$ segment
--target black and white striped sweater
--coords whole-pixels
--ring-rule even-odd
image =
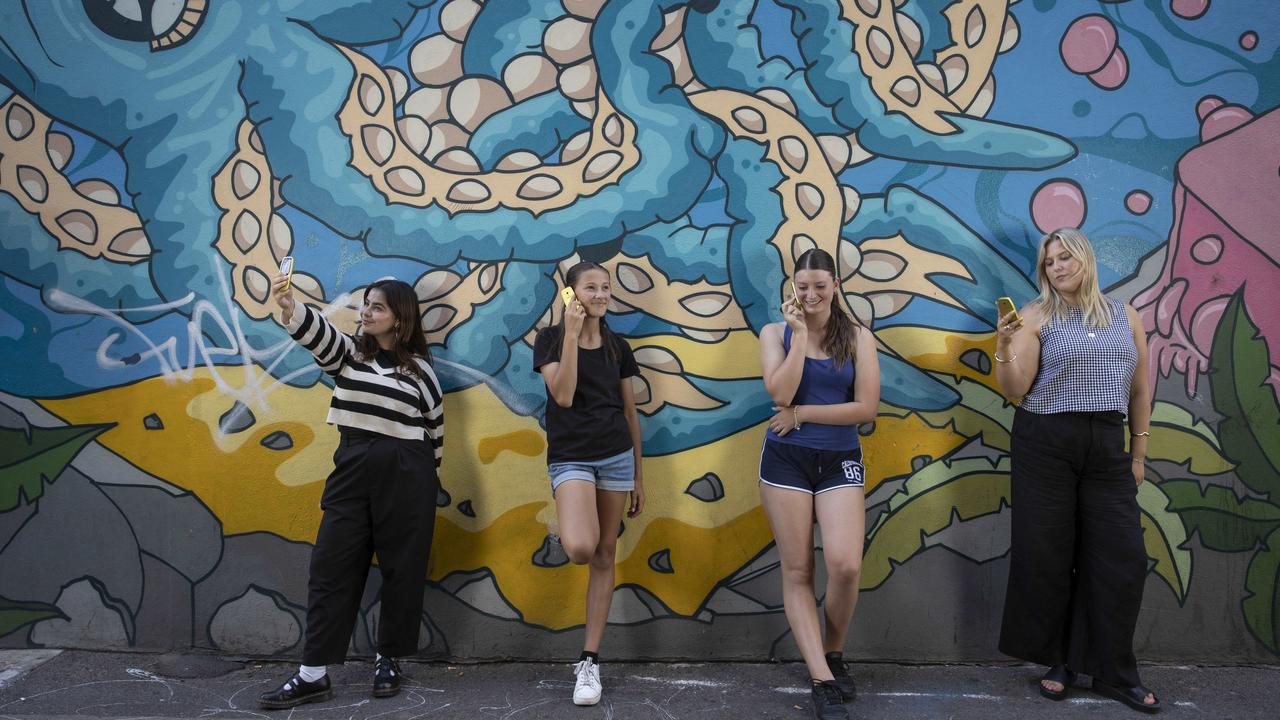
[[[335,387],[326,420],[329,424],[358,429],[404,439],[429,439],[433,447],[436,467],[440,467],[443,451],[444,427],[442,388],[430,364],[423,358],[416,359],[428,380],[396,368],[392,362],[357,357],[354,339],[337,329],[317,310],[303,303],[296,303],[295,311],[285,327],[295,340],[314,355],[320,368],[335,379]]]

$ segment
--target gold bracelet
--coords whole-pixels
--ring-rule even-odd
[[[1004,364],[1011,363],[1017,359],[1016,353],[1006,360],[999,357],[998,354],[993,352],[992,355],[996,362]]]
[[[801,429],[802,424],[798,419],[798,406],[793,406],[793,412],[794,426],[793,430],[797,431]]]
[[[1150,431],[1144,431],[1142,432],[1130,432],[1131,437],[1150,437]]]

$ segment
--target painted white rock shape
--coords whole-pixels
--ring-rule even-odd
[[[360,104],[365,113],[369,115],[374,115],[381,110],[385,98],[381,86],[370,75],[362,74],[357,84],[357,96]]]
[[[518,197],[527,200],[542,200],[553,196],[561,192],[563,188],[561,184],[555,177],[545,174],[535,174],[523,182],[517,192]]]
[[[97,238],[97,223],[89,213],[78,210],[73,210],[62,214],[55,220],[60,228],[75,240],[86,245],[93,245]]]
[[[518,172],[530,169],[539,166],[542,162],[541,158],[537,155],[529,151],[521,150],[510,153],[505,156],[496,164],[495,169],[499,171],[508,172]]]
[[[441,9],[439,19],[441,28],[446,35],[459,42],[464,41],[475,18],[480,10],[480,5],[474,0],[451,0]]]
[[[366,125],[361,128],[362,143],[367,154],[379,166],[384,165],[391,157],[395,148],[395,142],[392,133],[382,126],[376,125]]]
[[[448,102],[449,88],[422,87],[413,91],[405,101],[404,110],[405,114],[416,116],[429,123],[439,122],[448,118]]]
[[[437,87],[451,84],[462,75],[462,44],[444,34],[435,34],[423,39],[414,45],[410,53],[409,62],[410,69],[415,78],[424,85]]]
[[[63,170],[70,161],[74,151],[74,145],[70,137],[60,132],[49,132],[46,139],[47,154],[51,163],[55,169],[59,171]]]
[[[588,101],[595,97],[597,89],[597,79],[594,61],[586,60],[561,71],[558,81],[562,93],[571,100]]]
[[[108,249],[117,254],[133,258],[144,258],[150,255],[152,249],[144,232],[139,228],[133,228],[117,234],[108,245]]]
[[[493,114],[510,106],[511,100],[503,86],[489,78],[475,77],[464,79],[455,85],[449,96],[449,110],[455,121],[470,132],[474,132],[476,128]]]
[[[261,223],[255,215],[248,210],[242,210],[233,224],[232,238],[235,244],[240,251],[247,254],[259,241],[261,232]]]
[[[48,198],[48,183],[43,173],[34,167],[22,165],[17,168],[17,177],[19,186],[30,199],[38,203],[42,203]]]
[[[86,179],[76,184],[75,189],[81,195],[97,203],[113,206],[119,205],[120,199],[117,189],[109,183],[100,179]]]
[[[508,62],[502,73],[503,82],[516,102],[550,91],[556,87],[558,69],[549,59],[537,52],[516,56]]]
[[[410,149],[417,155],[422,155],[428,146],[431,135],[430,126],[421,118],[415,115],[406,115],[397,120],[397,129],[401,138]]]
[[[565,16],[549,24],[543,34],[543,49],[550,59],[559,65],[570,65],[579,61],[591,54],[590,35],[592,24],[571,16]]]
[[[791,170],[797,173],[802,172],[807,163],[808,155],[804,142],[800,138],[793,136],[785,136],[778,142],[779,149],[782,159]]]
[[[583,171],[583,179],[587,182],[595,182],[607,176],[615,170],[621,162],[622,156],[619,152],[606,151],[592,158],[587,164]]]
[[[437,156],[433,162],[438,168],[451,172],[464,173],[477,173],[481,170],[479,162],[471,152],[464,148],[454,148],[446,151]]]
[[[415,282],[414,289],[419,301],[425,303],[448,294],[461,282],[461,277],[456,273],[445,270],[434,270],[423,275]]]
[[[470,204],[482,202],[490,198],[489,189],[481,182],[474,180],[463,180],[453,185],[446,196],[448,200],[457,203],[465,203]]]
[[[758,110],[750,107],[743,106],[732,111],[732,116],[736,123],[745,130],[756,135],[766,131],[766,125],[764,117]]]
[[[401,194],[412,196],[418,196],[423,194],[425,188],[423,179],[414,169],[407,167],[397,167],[389,170],[383,175],[390,188]]]

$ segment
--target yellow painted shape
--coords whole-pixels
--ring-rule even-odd
[[[490,464],[504,451],[509,451],[524,456],[533,457],[542,454],[546,446],[545,439],[542,434],[529,429],[523,429],[495,436],[483,437],[478,442],[477,451],[480,462],[486,465]]]
[[[998,391],[995,381],[994,372],[984,374],[961,362],[960,357],[966,352],[972,349],[980,350],[990,356],[995,346],[994,333],[963,333],[917,326],[898,326],[875,331],[879,339],[922,370],[946,373],[976,381]]]
[[[696,376],[720,379],[761,378],[759,339],[750,331],[734,331],[718,342],[709,343],[673,335],[661,335],[627,339],[633,349],[648,346],[658,346],[669,350],[678,358],[685,372]]]
[[[537,518],[541,505],[534,503],[510,510],[481,532],[470,532],[446,519],[437,523],[435,547],[449,550],[433,553],[430,577],[437,581],[455,572],[469,572],[486,566],[496,577],[500,592],[521,614],[524,622],[560,630],[584,623],[587,567],[567,564],[550,569],[533,565],[530,560],[542,544],[547,529]],[[700,528],[668,518],[655,518],[637,540],[629,558],[618,563],[615,584],[641,585],[678,613],[687,616],[696,613],[715,586],[758,554],[772,540],[765,515],[758,507],[716,528]],[[664,549],[670,549],[674,573],[661,573],[649,568],[648,557]],[[619,544],[639,532],[627,519],[627,528]]]

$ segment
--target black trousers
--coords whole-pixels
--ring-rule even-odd
[[[1012,436],[1012,516],[1011,561],[999,648],[1006,655],[1044,665],[1066,664],[1068,668],[1119,686],[1140,685],[1132,643],[1147,571],[1147,562],[1130,456],[1125,450],[1123,417],[1119,412],[1039,414],[1017,409]]]
[[[326,481],[321,503],[323,514],[311,559],[308,592],[307,625],[303,657],[303,665],[326,665],[344,662],[373,555],[376,551],[383,580],[377,643],[378,652],[390,658],[411,655],[418,649],[424,591],[434,527],[439,483],[432,449],[428,440],[406,440],[344,428],[334,458],[335,468]]]

